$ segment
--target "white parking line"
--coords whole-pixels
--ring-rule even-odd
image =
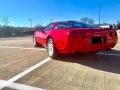
[[[9,39],[11,38],[7,39],[1,39],[0,37],[0,40],[3,40],[1,41],[0,42],[11,41],[15,41],[13,42],[20,41],[27,41],[32,39],[19,40],[21,39]]]
[[[0,48],[5,48],[16,49],[20,49],[33,50],[43,50],[43,51],[47,49],[43,48],[29,48],[21,47],[17,47],[5,46],[0,46]]]
[[[46,90],[44,89],[43,89],[36,87],[31,86],[18,83],[12,83],[7,86],[5,87],[8,87],[12,89],[21,90]],[[1,83],[7,82],[4,80],[0,80],[0,84]]]
[[[116,54],[104,53],[96,53],[99,55],[103,55],[114,56],[120,56],[120,54]]]
[[[42,61],[28,69],[21,73],[13,77],[7,81],[6,81],[1,84],[0,85],[0,89],[4,88],[5,87],[19,79],[31,72],[42,65],[51,60],[52,59],[48,57],[48,58]]]

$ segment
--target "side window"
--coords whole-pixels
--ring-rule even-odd
[[[59,23],[55,28],[55,30],[59,29],[70,28],[73,26],[70,24],[63,23]]]
[[[43,30],[45,31],[49,31],[53,26],[53,24],[51,24],[47,25],[47,27]]]

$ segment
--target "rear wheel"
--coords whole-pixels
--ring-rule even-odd
[[[38,47],[39,45],[36,40],[35,34],[33,37],[33,43],[34,47]]]
[[[105,50],[108,51],[112,50],[113,49],[109,48],[107,49]]]
[[[52,38],[49,38],[47,42],[47,51],[48,55],[52,58],[56,58],[58,55],[58,54],[55,47],[54,42]]]

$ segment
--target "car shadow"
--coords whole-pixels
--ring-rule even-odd
[[[120,51],[115,50],[111,50],[109,51],[103,52],[101,53],[110,54],[115,54],[114,55],[110,55],[96,54],[81,54],[69,55],[65,55],[58,58],[55,60],[58,60],[66,62],[70,62],[84,65],[92,68],[104,71],[115,73],[120,74],[120,57]],[[117,54],[119,55],[119,56],[115,56],[116,53]]]

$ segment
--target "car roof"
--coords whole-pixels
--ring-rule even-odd
[[[57,22],[52,22],[55,23],[61,23],[72,22],[78,22],[76,21],[59,21]]]

